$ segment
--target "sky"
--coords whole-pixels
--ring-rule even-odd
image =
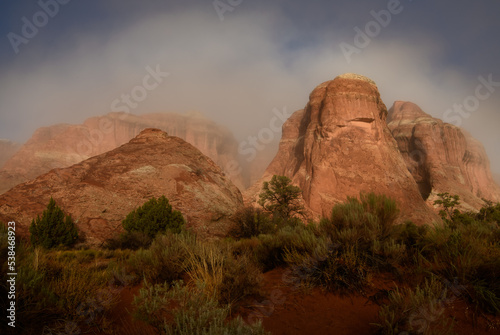
[[[355,72],[369,77],[375,81],[388,108],[397,100],[412,101],[433,116],[463,127],[484,144],[495,172],[500,174],[500,157],[497,146],[500,141],[500,39],[500,2],[493,0],[445,0],[437,2],[428,0],[338,1],[324,0],[292,1],[234,0],[150,1],[114,0],[4,0],[0,5],[0,137],[24,143],[38,127],[61,123],[81,123],[88,117],[119,111],[134,113],[199,111],[212,120],[228,127],[240,141],[259,134],[263,129],[273,128],[276,114],[287,115],[305,106],[310,92],[319,84],[347,72]]]

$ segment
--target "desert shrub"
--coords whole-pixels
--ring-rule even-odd
[[[111,250],[124,249],[137,250],[141,248],[145,249],[149,248],[153,240],[151,236],[145,233],[138,231],[133,231],[129,232],[125,232],[121,234],[114,238],[108,239],[104,242],[103,247],[106,249]]]
[[[78,238],[78,231],[70,215],[65,215],[61,208],[56,205],[55,201],[51,198],[46,210],[43,213],[41,219],[39,215],[36,219],[34,219],[29,227],[31,243],[34,245],[39,245],[47,249],[62,246],[68,247],[74,245]]]
[[[173,210],[166,197],[164,195],[158,199],[154,198],[154,197],[138,208],[129,213],[122,223],[124,229],[129,232],[142,232],[153,238],[158,233],[168,230],[172,231],[174,233],[180,233],[185,223],[183,216],[179,211]]]
[[[239,317],[229,321],[225,320],[229,317],[230,309],[228,305],[219,305],[217,298],[213,295],[202,285],[198,283],[196,287],[190,288],[182,286],[182,282],[177,282],[171,289],[166,285],[146,285],[140,292],[139,296],[134,299],[134,305],[136,306],[135,317],[155,327],[160,334],[170,334],[187,335],[196,334],[200,335],[219,334],[246,334],[251,335],[266,334],[261,325],[257,324],[253,326],[246,325]]]
[[[274,230],[274,226],[269,215],[260,209],[252,207],[245,207],[237,212],[234,217],[234,223],[229,234],[231,236],[238,239],[246,238],[250,238],[262,234],[272,233]]]
[[[260,293],[260,289],[262,284],[262,273],[258,266],[253,262],[249,256],[244,255],[236,258],[230,258],[225,266],[222,282],[219,289],[219,301],[224,304],[228,304],[232,307],[236,305],[247,296]]]
[[[447,296],[447,290],[437,279],[433,278],[425,281],[422,286],[417,286],[414,290],[407,288],[396,288],[389,292],[389,304],[380,306],[379,317],[380,322],[374,325],[378,327],[381,334],[389,334],[393,335],[406,333],[411,334],[425,334],[429,335],[434,334],[452,334],[453,323],[446,318],[445,311]]]
[[[64,329],[65,325],[71,322],[92,326],[106,323],[106,313],[115,305],[116,297],[112,291],[107,290],[110,277],[106,264],[101,264],[102,253],[94,250],[70,251],[49,251],[43,248],[28,247],[21,243],[16,246],[17,259],[16,264],[17,275],[16,282],[16,327],[22,334],[39,334],[43,325],[47,329],[57,329],[57,323]]]
[[[500,246],[497,237],[499,227],[494,223],[488,223],[475,221],[470,224],[458,224],[454,227],[446,226],[437,226],[429,230],[422,240],[422,256],[426,261],[426,266],[431,272],[440,276],[444,279],[451,282],[457,280],[467,290],[461,294],[479,309],[486,312],[496,314],[500,313],[500,286],[497,279],[500,272]]]
[[[397,231],[396,236],[397,234],[397,240],[401,243],[405,245],[408,251],[415,252],[421,242],[426,234],[430,226],[425,225],[419,226],[415,225],[412,221],[408,221],[401,225],[396,227]]]
[[[194,282],[203,282],[207,293],[217,298],[221,303],[228,304],[232,304],[236,303],[246,296],[254,293],[258,293],[260,287],[261,277],[261,271],[251,260],[247,255],[235,256],[230,245],[222,243],[205,243],[199,242],[187,250],[187,255],[185,264],[187,273]]]
[[[320,285],[334,292],[342,294],[358,292],[363,293],[365,288],[370,284],[371,278],[368,268],[364,260],[359,255],[354,248],[347,249],[341,252],[330,241],[324,240],[320,243],[318,243],[317,248],[313,253],[303,254],[299,253],[295,250],[286,250],[285,259],[290,266],[291,272],[288,281],[292,282],[296,285]]]
[[[132,271],[136,273],[139,278],[144,278],[151,283],[161,283],[165,282],[170,283],[174,281],[182,279],[182,276],[185,272],[185,260],[188,255],[188,250],[195,245],[195,237],[186,232],[179,234],[168,233],[164,235],[158,235],[153,242],[149,249],[140,249],[130,256],[128,263]]]
[[[286,265],[285,255],[287,250],[293,250],[300,254],[305,254],[312,253],[316,248],[319,240],[328,237],[318,237],[313,227],[308,227],[301,225],[293,227],[287,226],[281,229],[275,235],[260,235],[259,238],[260,243],[254,248],[254,256],[256,261],[262,268],[264,272],[280,266]]]
[[[401,259],[401,254],[405,254],[405,245],[397,241],[399,229],[395,224],[399,211],[395,201],[383,195],[370,194],[360,194],[360,199],[349,197],[346,203],[338,204],[333,207],[331,217],[321,220],[319,228],[322,233],[330,237],[332,241],[338,245],[341,252],[353,247],[365,264],[374,268],[381,269],[394,268]]]
[[[494,204],[493,202],[486,200],[482,199],[485,201],[486,205],[482,208],[480,210],[478,214],[477,212],[476,218],[481,221],[487,223],[495,223],[500,226],[500,203],[498,203]]]
[[[321,220],[320,226],[323,232],[331,236],[332,240],[337,241],[343,245],[351,245],[355,244],[364,249],[369,249],[373,240],[378,240],[383,241],[391,236],[399,211],[394,200],[388,198],[384,195],[379,195],[372,193],[367,194],[360,194],[360,199],[349,197],[346,203],[335,205],[332,210],[330,218]]]

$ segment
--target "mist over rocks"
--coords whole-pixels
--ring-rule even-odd
[[[241,188],[245,188],[248,183],[237,169],[231,170],[231,162],[238,162],[238,143],[231,132],[226,128],[204,117],[201,113],[192,112],[183,114],[173,113],[159,113],[139,115],[124,113],[111,113],[104,116],[93,117],[88,119],[81,125],[60,124],[37,129],[30,139],[8,160],[0,171],[0,194],[18,184],[35,178],[55,168],[64,168],[113,149],[128,142],[146,128],[156,128],[164,130],[173,136],[177,136],[192,144],[221,166],[236,185]],[[246,164],[242,164],[242,168],[246,168]]]
[[[414,103],[397,100],[389,111],[388,126],[397,142],[400,151],[408,168],[418,185],[423,197],[431,207],[438,193],[447,192],[461,196],[461,210],[477,210],[484,206],[483,198],[496,202],[500,201],[500,188],[493,178],[488,157],[482,144],[463,129],[433,117],[423,111]]]
[[[386,123],[387,109],[381,98],[377,87],[371,79],[355,74],[344,74],[321,84],[314,89],[305,108],[294,113],[283,126],[283,133],[278,153],[267,169],[262,179],[245,193],[246,202],[253,202],[258,195],[259,185],[268,180],[275,174],[287,176],[303,190],[303,198],[307,208],[316,216],[329,216],[332,207],[337,203],[345,201],[348,196],[358,196],[360,192],[371,192],[382,193],[394,198],[401,207],[401,219],[409,219],[419,224],[430,223],[439,219],[421,197],[417,184],[408,170],[406,164]]]
[[[153,197],[166,196],[173,207],[181,212],[187,221],[187,227],[203,238],[223,236],[227,233],[231,217],[243,204],[242,195],[236,186],[225,176],[220,167],[193,146],[178,137],[171,136],[158,129],[146,129],[129,142],[113,150],[91,158],[67,168],[55,169],[31,181],[19,185],[0,196],[0,220],[6,222],[15,220],[18,234],[28,236],[28,229],[32,219],[41,214],[52,196],[61,208],[73,217],[80,231],[84,233],[89,244],[96,245],[122,231],[121,223],[128,213]]]
[[[17,143],[4,139],[0,139],[0,168],[21,148],[21,144]]]

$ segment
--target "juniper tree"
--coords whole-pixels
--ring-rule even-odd
[[[52,196],[46,210],[43,212],[42,217],[38,216],[32,222],[29,229],[30,233],[30,238],[32,245],[41,246],[48,249],[60,246],[71,246],[78,240],[78,232],[73,220],[70,215],[65,215],[61,208],[57,206]]]

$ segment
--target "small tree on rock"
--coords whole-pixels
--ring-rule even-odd
[[[68,247],[73,245],[78,239],[78,231],[70,215],[65,215],[61,208],[57,206],[53,198],[51,198],[46,210],[43,212],[42,217],[38,216],[32,222],[29,229],[30,233],[30,239],[33,245],[41,246],[48,249],[60,246],[64,246]]]
[[[303,206],[301,205],[300,198],[302,192],[300,188],[291,184],[291,180],[287,177],[274,175],[269,183],[264,181],[262,191],[260,194],[258,203],[266,210],[278,215],[284,219],[287,220],[296,214],[303,215]]]
[[[447,192],[436,194],[440,199],[434,200],[434,205],[440,205],[444,209],[441,209],[439,213],[443,221],[449,225],[453,229],[455,229],[457,224],[456,219],[460,215],[460,211],[456,207],[460,205],[460,197],[457,195],[451,195]]]
[[[122,223],[122,225],[127,232],[141,232],[153,238],[160,232],[164,232],[168,229],[174,233],[180,233],[185,222],[185,221],[180,211],[173,210],[166,197],[164,195],[158,199],[154,198],[154,197],[145,203],[140,207],[130,212]]]

